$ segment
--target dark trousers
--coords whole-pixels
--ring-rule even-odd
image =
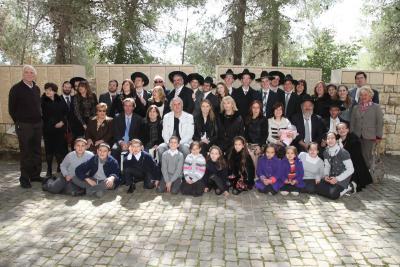
[[[17,122],[15,126],[18,139],[19,143],[20,153],[20,164],[21,178],[26,179],[38,179],[40,176],[42,166],[41,157],[41,149],[42,127],[42,123],[25,123]]]
[[[262,189],[259,189],[257,190],[261,193],[272,193],[274,195],[278,193],[276,192],[271,184],[270,184],[266,186]]]
[[[202,179],[199,180],[194,183],[191,184],[187,183],[185,179],[182,180],[181,188],[181,192],[183,195],[187,195],[196,196],[194,197],[202,196],[204,192],[204,189],[205,187]]]
[[[344,189],[341,185],[337,184],[332,185],[324,180],[320,180],[322,181],[317,185],[316,186],[316,194],[323,196],[330,199],[335,200],[339,198],[340,196],[340,194]]]
[[[222,194],[223,192],[228,191],[227,181],[220,177],[216,175],[211,175],[209,178],[209,182],[208,182],[207,186],[211,191],[211,189],[215,189],[215,193],[218,195]]]
[[[300,190],[303,193],[314,194],[316,189],[316,184],[315,179],[305,179],[304,181],[305,187]]]
[[[154,187],[153,178],[150,173],[149,173],[142,169],[138,168],[124,168],[124,173],[123,177],[124,177],[125,184],[129,186],[129,185],[134,184],[138,182],[143,181],[143,185],[145,189],[153,189]]]
[[[300,191],[299,188],[293,185],[290,184],[287,184],[283,185],[280,189],[280,191],[294,192],[298,192]]]
[[[71,181],[66,181],[64,177],[60,174],[55,180],[49,179],[47,183],[47,191],[54,194],[63,194],[72,195],[74,191],[75,192],[80,192],[83,190],[80,188]]]

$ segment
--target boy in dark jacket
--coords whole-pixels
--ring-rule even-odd
[[[117,162],[110,154],[110,147],[107,143],[103,143],[99,145],[97,150],[97,154],[87,161],[78,166],[75,171],[76,177],[73,177],[73,183],[82,188],[86,190],[86,195],[95,195],[98,197],[102,197],[106,190],[115,189],[120,182],[120,171],[119,166]]]

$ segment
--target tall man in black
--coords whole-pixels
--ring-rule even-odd
[[[284,83],[284,90],[278,90],[278,94],[280,98],[280,103],[281,101],[284,105],[285,109],[284,110],[284,116],[290,120],[293,115],[301,112],[300,103],[301,99],[297,94],[294,89],[297,82],[293,78],[289,73],[285,78]]]
[[[142,72],[135,72],[131,74],[131,80],[134,82],[136,95],[135,104],[136,104],[135,113],[136,113],[142,117],[146,117],[147,108],[146,110],[148,100],[151,96],[151,94],[143,87],[145,87],[149,84],[149,80],[147,76]]]
[[[20,168],[21,174],[19,179],[21,187],[26,188],[31,188],[31,181],[42,181],[40,176],[41,170],[41,149],[42,127],[42,117],[40,94],[40,90],[34,81],[36,78],[37,73],[34,67],[30,65],[24,65],[21,81],[14,85],[12,87],[9,93],[9,99],[8,106],[10,115],[15,124],[15,127],[18,138],[20,151]]]
[[[260,92],[257,91],[250,87],[251,82],[255,79],[255,74],[250,72],[248,69],[244,69],[243,72],[238,74],[238,78],[241,80],[242,84],[243,85],[232,92],[232,96],[235,101],[239,113],[242,117],[243,119],[247,117],[249,113],[249,109],[251,104],[254,100],[257,100],[262,101]]]
[[[111,107],[113,102],[117,95],[118,83],[118,81],[116,80],[110,80],[108,84],[108,92],[105,93],[100,95],[99,98],[99,103],[103,103],[107,104],[107,116],[111,116]]]
[[[304,96],[302,100],[301,108],[302,112],[294,114],[291,121],[294,126],[296,126],[298,134],[296,138],[293,141],[293,145],[295,145],[300,153],[302,151],[307,151],[310,143],[313,142],[317,143],[321,145],[322,140],[326,132],[323,121],[320,116],[313,113],[314,103],[310,96]]]
[[[188,78],[187,76],[184,72],[180,71],[173,71],[168,75],[170,82],[174,84],[174,89],[167,95],[168,103],[170,103],[172,99],[178,97],[182,99],[183,103],[183,111],[184,111],[190,114],[193,114],[194,108],[194,101],[192,96],[193,92],[192,90],[185,86],[187,82]]]
[[[274,75],[270,77],[267,71],[262,71],[259,78],[255,80],[261,84],[262,109],[263,113],[263,115],[267,118],[269,118],[273,116],[273,107],[279,100],[278,94],[271,90],[270,87],[270,81],[275,79]]]
[[[216,86],[213,82],[213,78],[208,76],[204,79],[203,88],[203,98],[202,100],[206,99],[210,101],[211,102],[214,113],[217,114],[219,113],[220,109],[219,101],[217,96],[210,91],[214,88],[216,88]]]

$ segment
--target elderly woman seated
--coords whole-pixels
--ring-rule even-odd
[[[89,151],[95,152],[99,144],[104,143],[110,144],[112,142],[113,134],[113,126],[112,128],[113,118],[106,116],[107,106],[105,103],[100,103],[96,105],[96,116],[95,116],[89,120],[85,133],[85,137],[88,143],[87,146]]]

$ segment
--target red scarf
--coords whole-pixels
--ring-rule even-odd
[[[373,102],[371,100],[370,102],[364,103],[360,103],[359,106],[361,112],[363,112],[367,111],[370,106],[372,106]]]

